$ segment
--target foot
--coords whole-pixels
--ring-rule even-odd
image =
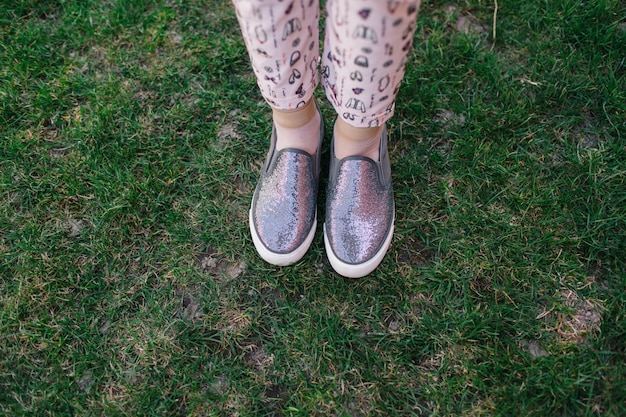
[[[377,160],[364,156],[348,156],[341,159],[337,157],[332,146],[329,180],[327,193],[326,216],[324,227],[324,238],[327,255],[331,264],[338,274],[351,278],[359,278],[371,273],[381,262],[390,245],[393,235],[395,213],[390,164],[387,148],[387,133],[383,130],[379,144]]]
[[[311,152],[292,146],[278,148],[278,128],[274,125],[270,148],[253,197],[249,215],[250,228],[253,242],[260,256],[269,263],[282,266],[293,264],[302,258],[308,249],[313,239],[317,222],[317,195],[323,127],[320,118],[314,137],[308,136],[305,141],[315,143],[315,149]]]

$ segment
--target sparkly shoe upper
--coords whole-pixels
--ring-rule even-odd
[[[332,154],[327,199],[325,227],[330,246],[338,259],[344,263],[356,265],[372,259],[380,250],[393,225],[394,213],[394,202],[389,159],[385,143],[381,143],[379,163],[367,157],[352,156],[339,160]],[[385,133],[381,142],[386,142]]]
[[[313,226],[316,215],[317,175],[319,163],[310,155],[303,151],[295,149],[282,149],[269,157],[258,184],[254,196],[252,206],[252,219],[257,233],[261,241],[266,248],[274,253],[281,254],[293,252],[303,243]]]

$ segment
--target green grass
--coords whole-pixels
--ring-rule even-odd
[[[284,269],[265,264],[256,254],[248,234],[247,210],[270,133],[269,114],[257,90],[230,2],[185,0],[0,0],[0,415],[349,416],[470,415],[615,416],[626,415],[626,105],[626,3],[616,0],[500,1],[493,40],[493,1],[424,2],[407,73],[390,129],[397,212],[396,233],[390,252],[374,275],[357,281],[337,277],[326,259],[320,232],[302,262]],[[333,110],[321,99],[328,124]]]

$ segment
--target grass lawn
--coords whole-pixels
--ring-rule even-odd
[[[625,0],[499,0],[434,1],[423,3],[414,47],[389,133],[397,211],[396,232],[389,253],[376,273],[359,280],[343,279],[333,272],[324,253],[321,225],[310,251],[297,265],[282,268],[268,265],[257,256],[248,233],[248,208],[270,135],[269,112],[256,87],[231,3],[224,0],[0,0],[0,416],[476,416],[626,416],[626,9]],[[320,90],[322,110],[329,126],[333,112]],[[323,152],[327,167],[329,135]]]

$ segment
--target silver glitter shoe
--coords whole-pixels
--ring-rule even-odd
[[[338,160],[334,153],[334,142],[331,146],[331,157],[324,229],[324,238],[327,255],[332,266],[339,275],[351,278],[363,277],[373,271],[381,262],[390,245],[393,235],[395,212],[390,163],[387,147],[387,132],[385,127],[383,132],[379,149],[380,155],[377,162],[367,157],[359,156],[351,156]]]
[[[315,154],[311,155],[303,150],[288,148],[276,151],[276,132],[273,128],[270,148],[254,194],[249,214],[250,229],[254,245],[262,259],[271,264],[282,266],[293,264],[302,258],[308,249],[313,239],[317,224],[317,194],[320,166],[321,144],[323,136],[323,125],[321,125],[318,147]]]

